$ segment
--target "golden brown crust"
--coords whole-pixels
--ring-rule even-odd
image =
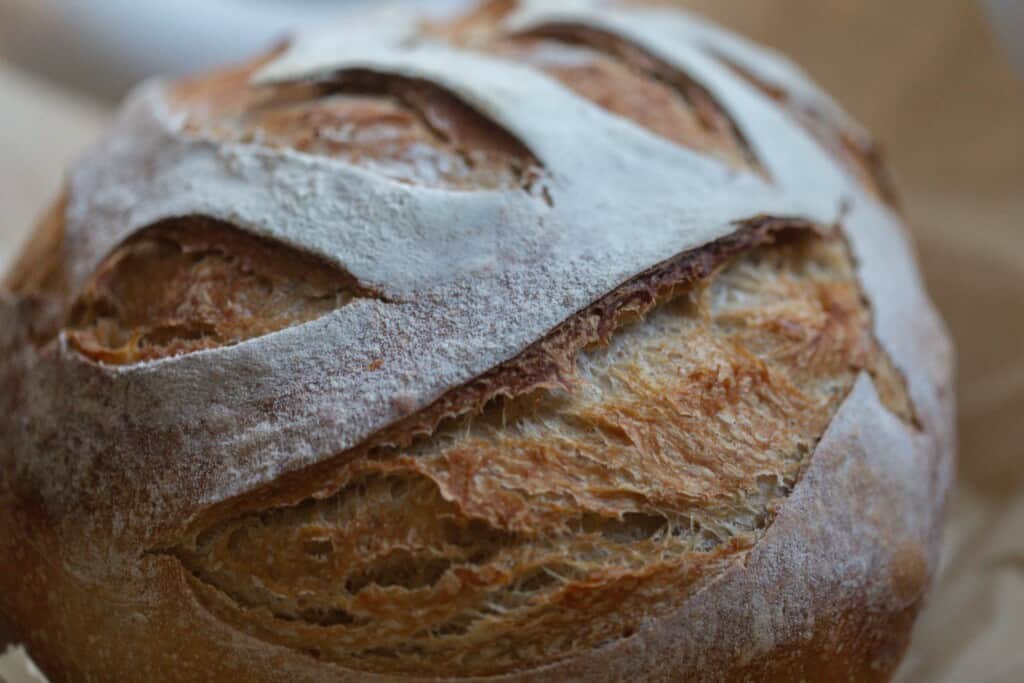
[[[573,658],[610,639],[630,639],[653,616],[669,614],[762,539],[778,507],[795,485],[818,438],[859,372],[879,356],[843,240],[796,232],[778,244],[730,255],[706,281],[664,290],[660,305],[579,358],[575,388],[490,404],[480,416],[450,423],[414,448],[378,450],[335,470],[329,493],[290,508],[265,509],[219,523],[172,551],[153,554],[171,600],[141,633],[151,634],[128,659],[152,681],[202,675],[214,681],[257,675],[240,661],[212,661],[170,609],[193,591],[197,609],[256,639],[244,647],[279,644],[260,655],[282,664],[289,649],[306,662],[304,677],[264,664],[265,680],[316,680],[307,667],[334,661],[357,671],[468,676],[532,670],[540,663]],[[837,676],[836,680],[884,680],[899,659],[926,576],[918,548],[907,545],[893,556],[893,587],[907,608],[874,616],[855,609],[816,629],[811,639],[787,644],[754,661],[739,659],[723,680],[789,680],[792,674]],[[70,618],[58,642],[73,649],[85,634],[119,629],[124,610],[38,557],[49,537],[41,510],[28,507],[11,518],[18,537],[34,539],[17,553],[19,589],[42,592],[57,581]],[[25,625],[21,633],[53,680],[86,680],[97,672],[122,672],[123,649],[108,660],[78,663],[34,639]],[[154,644],[167,636],[180,643],[174,670],[158,668]],[[581,664],[573,677],[524,674],[524,680],[592,680],[590,665]],[[651,662],[649,680],[672,680],[669,672]],[[193,572],[181,577],[178,560]]]
[[[820,508],[818,520],[808,513],[837,494],[853,503],[855,491],[837,485],[836,472],[845,469],[844,459],[853,452],[859,460],[865,452],[834,441],[812,463],[811,479],[802,483],[805,501],[797,501],[798,508],[778,519],[747,560],[727,570],[724,579],[703,589],[696,601],[710,611],[689,610],[668,624],[648,625],[622,644],[636,646],[607,652],[603,649],[554,669],[526,672],[486,680],[509,681],[679,680],[738,681],[750,680],[787,681],[796,676],[808,680],[827,674],[826,680],[887,680],[899,660],[926,581],[919,559],[911,562],[918,570],[902,570],[900,557],[920,557],[921,549],[896,545],[890,570],[869,553],[861,556],[875,575],[882,598],[858,592],[843,598],[844,610],[833,614],[819,591],[789,585],[806,570],[795,566],[789,575],[765,563],[764,556],[775,554],[783,562],[803,544],[817,538],[823,553],[855,550],[826,540],[821,530],[844,516],[829,508]],[[145,572],[152,591],[161,597],[142,603],[124,603],[86,586],[44,557],[59,552],[42,516],[24,508],[2,520],[12,533],[1,538],[15,540],[9,566],[19,571],[3,577],[3,586],[22,590],[29,595],[54,597],[42,610],[38,600],[30,612],[1,602],[12,593],[0,593],[0,605],[22,625],[16,637],[32,643],[32,654],[54,682],[110,679],[160,681],[194,680],[341,681],[404,681],[425,679],[348,673],[314,658],[310,652],[300,654],[236,632],[215,620],[191,598],[189,588],[170,558],[152,558]],[[741,650],[708,651],[693,643],[692,623],[713,624],[705,619],[722,610],[721,622],[730,620],[728,612],[758,597],[736,589],[738,580],[754,583],[754,589],[792,610],[804,609],[820,615],[814,628],[798,637],[783,637],[763,654],[750,658]],[[877,504],[890,506],[890,494],[875,478],[887,476],[877,465],[863,475],[861,495],[873,489]],[[735,643],[731,632],[716,625],[706,636],[714,642]],[[662,630],[680,651],[671,657],[654,636]],[[90,634],[118,632],[117,645],[93,639]],[[839,426],[847,439],[859,439],[859,427]],[[824,581],[821,590],[842,594],[844,589]],[[796,588],[796,602],[783,601],[782,596]],[[52,623],[45,615],[59,612],[65,616]],[[859,426],[878,428],[870,419]],[[142,608],[147,615],[143,621],[136,617]],[[762,602],[752,613],[769,608]],[[891,584],[892,597],[882,587]]]
[[[643,620],[673,611],[730,559],[752,547],[770,522],[774,509],[795,485],[806,459],[859,372],[872,367],[881,353],[872,338],[870,323],[842,239],[793,235],[779,244],[732,257],[712,278],[687,286],[644,318],[615,331],[608,344],[574,358],[577,374],[570,391],[546,391],[488,404],[481,414],[455,420],[409,449],[377,449],[330,472],[330,483],[317,482],[316,495],[292,507],[257,509],[206,528],[172,552],[192,573],[198,598],[214,613],[239,629],[353,669],[393,673],[492,675],[556,661],[634,632]]]
[[[512,136],[439,87],[426,82],[363,71],[348,71],[314,83],[261,86],[250,85],[250,77],[266,61],[260,58],[249,65],[190,81],[175,89],[171,97],[189,112],[188,130],[195,135],[223,142],[249,142],[342,159],[402,182],[453,189],[530,188],[540,166],[529,151]]]
[[[631,637],[646,619],[672,612],[762,537],[778,507],[795,485],[815,444],[860,371],[892,367],[871,336],[870,316],[853,276],[853,265],[841,237],[788,221],[753,221],[731,237],[639,277],[575,319],[572,345],[600,343],[561,370],[564,388],[488,403],[481,415],[452,422],[411,448],[386,447],[387,436],[322,471],[313,497],[296,507],[275,508],[261,495],[231,503],[251,510],[201,530],[197,537],[167,552],[190,570],[189,587],[202,607],[237,630],[319,660],[359,671],[480,675],[507,673],[576,656],[611,640]],[[172,243],[169,255],[160,249],[155,267],[177,266],[180,254],[215,252],[216,282],[256,271],[299,279],[312,264],[222,226],[192,220],[154,227],[138,236],[138,244]],[[818,656],[814,639],[774,658],[738,669],[736,681],[755,671],[849,672],[860,660]],[[124,260],[116,252],[100,270],[81,301],[114,295],[153,300],[151,263],[125,269],[120,284],[108,281]],[[875,656],[879,643],[851,635],[866,627],[851,613],[850,628],[823,628],[818,636],[832,645],[849,642]],[[892,631],[873,622],[869,632],[894,654],[901,651],[887,633],[906,641],[908,616]],[[922,578],[903,574],[900,583],[909,596],[919,595]],[[896,407],[910,404],[899,376],[891,384]],[[160,277],[162,293],[179,302],[175,277]],[[185,290],[205,282],[187,269],[180,272]],[[321,280],[337,284],[338,272],[323,266]],[[230,299],[246,287],[218,289]],[[301,492],[292,482],[285,487],[290,498]],[[126,306],[163,317],[160,309]],[[221,259],[228,252],[243,265]]]
[[[500,21],[514,8],[514,4],[500,1],[483,4],[475,13],[448,23],[430,26],[433,33],[462,46],[533,66],[547,73],[578,94],[614,114],[625,118],[674,143],[718,158],[733,167],[764,173],[739,130],[709,92],[682,72],[668,65],[630,42],[612,34],[577,25],[554,25],[509,37],[500,30]]]
[[[315,319],[359,297],[375,296],[342,271],[302,254],[248,235],[228,225],[203,218],[187,218],[156,225],[142,231],[113,252],[95,272],[71,309],[65,330],[71,346],[96,361],[113,364],[128,364],[228,345]]]
[[[572,390],[576,376],[575,362],[578,353],[589,346],[607,344],[616,328],[630,320],[641,318],[658,303],[696,286],[734,258],[759,247],[805,238],[812,234],[825,235],[828,231],[805,221],[761,216],[745,222],[732,234],[697,249],[682,253],[637,275],[567,320],[519,354],[464,385],[454,388],[426,407],[378,431],[354,449],[295,474],[286,474],[242,500],[229,500],[208,510],[195,524],[243,513],[254,507],[295,504],[301,501],[305,483],[331,481],[334,473],[348,461],[383,448],[407,447],[417,439],[432,435],[443,421],[459,416],[478,414],[494,399],[526,396],[537,390]],[[896,373],[896,386],[903,382]]]

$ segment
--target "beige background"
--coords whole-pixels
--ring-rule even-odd
[[[994,682],[1024,681],[1024,85],[990,35],[980,5],[964,0],[684,0],[688,4],[790,54],[882,139],[894,168],[931,291],[947,319],[958,345],[961,452],[959,485],[950,506],[945,561],[940,581],[920,622],[901,676],[905,681]],[[8,260],[36,214],[58,186],[63,168],[94,138],[109,113],[105,106],[60,92],[0,65],[0,269]],[[13,677],[8,663],[0,662],[0,676]]]

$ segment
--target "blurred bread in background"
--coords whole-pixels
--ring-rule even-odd
[[[109,115],[108,106],[104,103],[71,93],[57,86],[29,75],[0,60],[0,148],[0,208],[0,270],[4,272],[41,209],[56,195],[68,163],[95,140]]]
[[[26,69],[77,90],[82,90],[103,98],[118,99],[135,83],[153,74],[181,75],[248,58],[282,39],[291,30],[334,22],[348,10],[378,9],[388,3],[371,0],[177,0],[170,2],[139,2],[135,0],[0,0],[0,53]],[[433,12],[441,13],[466,2],[462,0],[427,0],[419,4]],[[41,51],[40,44],[50,47]]]

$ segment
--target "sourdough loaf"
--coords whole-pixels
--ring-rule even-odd
[[[53,681],[722,680],[886,680],[898,663],[937,561],[940,518],[954,457],[950,345],[920,281],[890,182],[869,137],[789,62],[665,3],[496,0],[441,21],[392,7],[295,39],[247,65],[182,81],[145,83],[130,97],[107,136],[71,171],[66,189],[5,281],[0,312],[0,612]]]

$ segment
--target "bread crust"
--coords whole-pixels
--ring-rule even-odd
[[[768,97],[706,53],[705,46],[816,107],[825,133],[848,125],[823,94],[784,64],[713,27],[674,14],[523,2],[471,27],[475,35],[497,30],[506,36],[562,36],[567,25],[610,34],[697,82],[729,125],[716,124],[686,152],[687,136],[671,142],[640,114],[630,122],[604,112],[599,101],[619,67],[601,68],[586,93],[573,94],[553,77],[512,68],[498,58],[425,47],[412,58],[401,49],[323,56],[312,39],[241,72],[277,89],[332,69],[367,69],[377,99],[413,84],[457,122],[444,134],[414,117],[394,124],[445,155],[459,156],[481,136],[495,143],[457,184],[436,183],[435,169],[407,177],[361,168],[357,158],[317,159],[324,149],[297,145],[300,115],[271,143],[240,141],[195,119],[194,101],[244,84],[233,77],[176,91],[154,84],[134,97],[112,135],[73,173],[68,194],[45,223],[46,277],[19,266],[0,302],[0,611],[52,681],[177,680],[323,681],[886,680],[897,666],[937,562],[941,518],[954,458],[952,352],[944,329],[925,294],[900,219],[814,141]],[[172,550],[237,515],[278,509],[333,495],[344,465],[420,442],[446,419],[478,413],[495,398],[574,389],[576,356],[666,299],[710,280],[730,258],[793,234],[828,234],[836,221],[854,259],[880,361],[855,367],[855,378],[791,491],[768,505],[767,522],[751,544],[725,548],[715,566],[671,610],[653,612],[615,637],[485,675],[369,671],[338,664],[315,648],[285,647],[259,625],[240,629],[218,610],[239,607],[198,579]],[[359,296],[321,317],[297,314],[291,326],[204,350],[172,343],[167,358],[119,368],[92,362],[72,345],[75,302],[111,254],[147,227],[184,216],[204,216],[308,254]],[[542,126],[547,115],[563,134],[575,126],[595,131],[593,151],[575,152]],[[369,23],[364,35],[386,42],[396,26]],[[694,199],[668,197],[678,177],[697,193]],[[516,76],[511,99],[488,76]],[[616,193],[610,206],[593,208],[593,192]],[[310,124],[353,116],[347,104]],[[624,222],[651,221],[642,240]],[[343,230],[328,230],[339,211],[350,221]],[[611,178],[590,172],[595,158]],[[704,158],[711,148],[732,164]],[[550,111],[529,110],[551,99]]]
[[[898,664],[936,561],[937,510],[934,501],[949,482],[949,445],[944,460],[937,459],[928,438],[912,434],[882,405],[865,375],[839,412],[813,457],[810,468],[758,545],[670,616],[645,625],[635,635],[572,660],[538,670],[477,680],[507,681],[680,680],[887,680]],[[106,680],[129,675],[135,680],[408,681],[417,677],[385,676],[349,671],[238,632],[215,618],[198,602],[181,567],[170,557],[154,557],[145,562],[149,596],[145,603],[122,603],[78,583],[68,572],[45,558],[61,551],[41,516],[21,510],[5,517],[5,538],[14,557],[15,595],[53,596],[49,602],[19,609],[6,605],[20,626],[16,635],[30,644],[30,652],[52,681]],[[116,644],[95,636],[119,632]],[[870,517],[859,507],[864,500],[872,500]],[[908,481],[929,482],[918,490],[908,486]],[[915,478],[897,482],[893,471]]]

